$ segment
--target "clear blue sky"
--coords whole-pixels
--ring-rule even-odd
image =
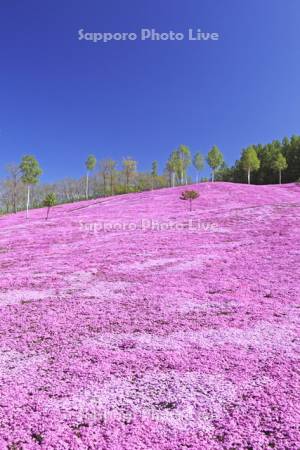
[[[252,143],[263,143],[287,135],[300,134],[300,0],[150,0],[12,0],[0,3],[0,176],[4,175],[4,165],[9,162],[18,162],[23,154],[34,153],[44,169],[43,181],[49,181],[68,176],[79,176],[84,170],[83,163],[88,153],[94,153],[99,159],[110,156],[116,159],[129,155],[137,159],[141,170],[149,169],[152,160],[158,159],[161,170],[170,152],[181,143],[190,146],[191,150],[206,153],[213,144],[217,144],[223,152],[228,163],[233,163],[239,156],[240,149]],[[172,42],[135,41],[96,43],[78,40],[78,30],[82,28],[92,32],[139,32],[143,27],[165,32],[172,30],[186,33],[188,28],[200,28],[204,31],[221,33],[218,42],[192,42],[188,40]]]

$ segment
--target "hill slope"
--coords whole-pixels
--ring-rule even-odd
[[[300,188],[294,185],[274,186],[250,186],[221,183],[194,185],[200,194],[189,213],[187,204],[179,199],[182,187],[56,207],[52,210],[48,221],[44,220],[45,210],[30,211],[31,219],[26,221],[23,213],[0,218],[0,378],[0,448],[21,449],[151,449],[296,449],[300,447],[297,384],[299,377],[297,370],[300,285]]]

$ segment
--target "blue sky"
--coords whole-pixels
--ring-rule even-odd
[[[148,170],[152,160],[157,159],[161,170],[170,152],[183,142],[194,151],[206,153],[214,143],[223,151],[226,161],[231,165],[238,157],[242,147],[300,133],[300,0],[106,0],[50,0],[29,0],[25,2],[11,0],[0,5],[0,176],[4,175],[5,163],[19,161],[23,154],[35,154],[44,169],[43,181],[49,181],[68,176],[80,176],[84,171],[84,160],[89,153],[94,153],[99,159],[111,156],[116,160],[128,155],[137,158],[140,170]],[[189,28],[220,33],[220,40],[213,42],[169,41],[131,41],[99,43],[78,40],[78,29],[94,32],[139,32],[141,28],[153,28],[161,32],[175,31],[186,33]]]

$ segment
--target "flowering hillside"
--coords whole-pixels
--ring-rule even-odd
[[[179,199],[183,188],[177,188],[108,198],[55,207],[46,222],[44,209],[31,211],[29,220],[21,213],[0,218],[0,449],[20,450],[47,449],[155,450],[208,449],[261,449],[296,450],[300,448],[299,375],[299,354],[300,242],[300,187],[295,185],[271,186],[254,186],[220,183],[205,183],[191,187],[200,193],[190,213],[188,203]]]

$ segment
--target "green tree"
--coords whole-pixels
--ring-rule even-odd
[[[152,162],[151,176],[152,178],[152,189],[154,188],[158,175],[158,163],[156,160]]]
[[[273,161],[271,166],[273,170],[278,172],[279,176],[279,184],[281,184],[282,178],[282,171],[287,169],[288,165],[286,159],[282,154],[283,153],[278,153],[278,154],[274,160]]]
[[[293,182],[299,179],[300,173],[300,136],[293,135],[290,140],[289,144],[285,146],[282,150],[283,156],[285,156],[287,161],[288,167],[285,173],[285,180],[288,182]]]
[[[183,192],[182,193],[180,199],[183,200],[189,201],[190,208],[190,212],[192,209],[192,201],[198,198],[199,197],[199,193],[197,191],[191,190],[187,190]]]
[[[108,171],[110,186],[110,194],[113,195],[114,193],[114,186],[116,174],[116,165],[117,165],[116,161],[112,160],[113,159],[108,159],[107,162]]]
[[[28,213],[30,202],[30,190],[31,186],[37,184],[39,180],[39,178],[42,173],[42,171],[37,160],[31,155],[27,155],[22,158],[20,166],[21,174],[21,179],[23,183],[27,186],[27,193],[26,214],[26,218],[28,218]]]
[[[215,176],[215,172],[221,165],[223,161],[223,156],[221,152],[217,146],[213,146],[211,150],[209,152],[207,157],[207,161],[209,165],[212,170],[212,182],[214,182]]]
[[[128,192],[130,183],[136,171],[137,166],[137,162],[133,159],[131,157],[127,157],[123,159],[123,171],[125,179],[125,192]]]
[[[177,150],[174,150],[169,157],[166,167],[167,171],[170,175],[171,181],[171,186],[174,187],[175,185],[175,181],[176,175],[178,176],[179,171],[180,173],[180,162],[178,152]]]
[[[199,180],[200,172],[203,170],[204,166],[204,158],[201,153],[197,152],[194,156],[193,160],[193,164],[195,168],[197,173],[197,177],[196,181],[198,184]]]
[[[233,169],[227,166],[226,162],[223,161],[223,162],[216,172],[215,175],[215,180],[218,181],[224,181],[229,182],[233,181]]]
[[[87,200],[89,196],[89,175],[91,171],[95,168],[97,161],[95,156],[93,155],[89,155],[85,163],[86,169],[87,169],[86,176],[86,191],[85,196]]]
[[[286,160],[287,168],[283,169],[285,172],[285,182],[294,182],[299,178],[300,172],[300,136],[293,135],[291,138],[285,137],[282,141],[274,140],[270,143],[264,145],[260,144],[250,146],[255,149],[260,165],[258,170],[254,171],[250,171],[251,183],[258,184],[273,184],[278,182],[278,169],[273,169],[274,162],[280,153],[281,153]],[[243,156],[243,151],[241,158],[237,160],[233,166],[229,168],[225,168],[221,166],[216,175],[216,179],[221,180],[242,183],[245,177],[245,172]]]
[[[288,137],[284,137],[282,141],[282,146],[288,146],[290,143],[290,141]]]
[[[260,162],[260,168],[251,174],[251,182],[257,184],[274,184],[277,180],[274,171],[271,170],[271,166],[273,161],[281,150],[282,144],[278,141],[274,140],[272,143],[264,145],[258,145],[252,146],[255,150],[258,158]],[[243,167],[243,172],[245,170]]]
[[[185,145],[181,144],[178,149],[177,151],[178,157],[178,167],[177,169],[179,173],[177,174],[179,175],[181,184],[187,184],[187,170],[191,162],[191,154],[189,148]]]
[[[100,161],[100,173],[102,177],[103,181],[103,191],[105,197],[107,193],[107,185],[109,180],[110,172],[110,160],[106,159]]]
[[[255,148],[252,146],[244,150],[242,154],[242,164],[243,168],[247,173],[248,180],[248,184],[250,184],[251,180],[251,171],[255,171],[259,169],[260,165],[260,161],[258,158]]]
[[[49,212],[50,212],[50,208],[55,205],[57,201],[56,198],[56,194],[53,192],[51,192],[46,195],[46,196],[43,203],[44,206],[47,207],[47,211],[46,220],[48,220]]]

